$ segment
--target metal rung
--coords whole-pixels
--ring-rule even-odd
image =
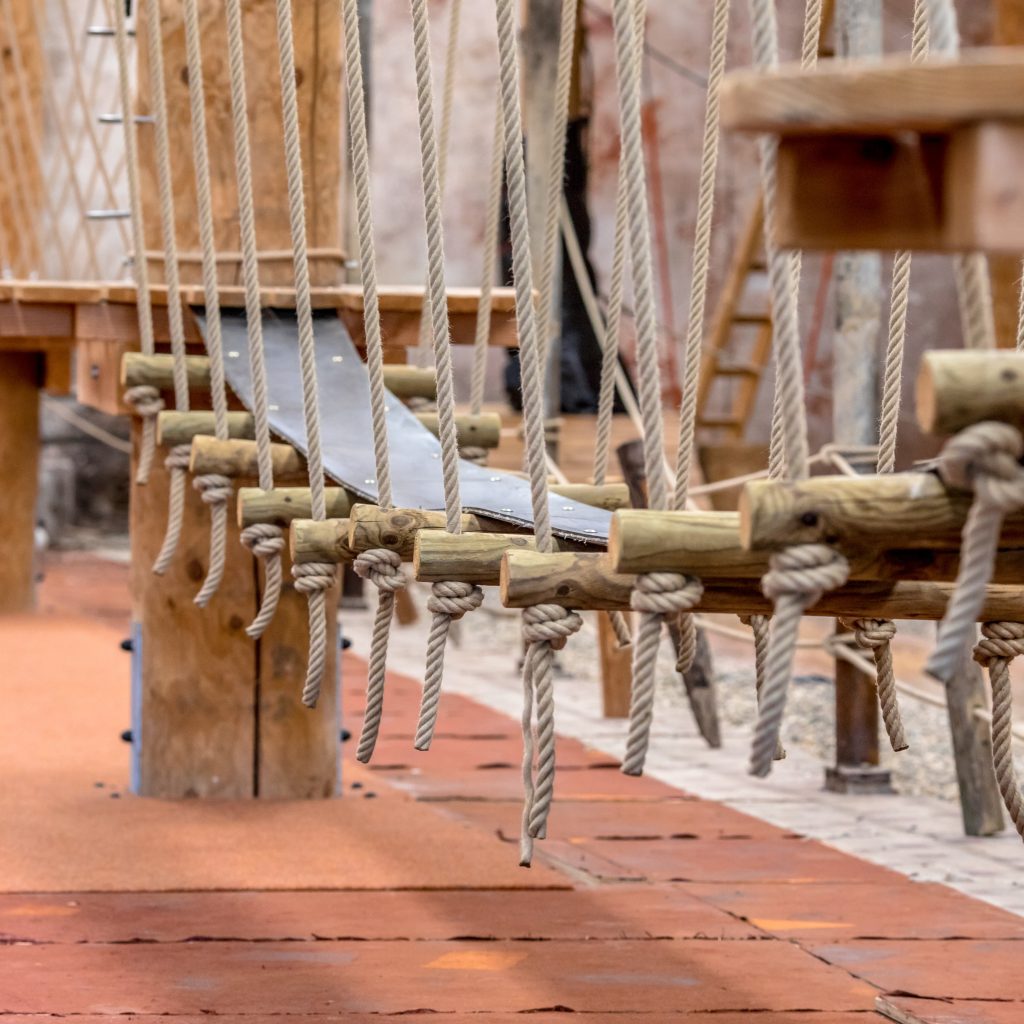
[[[123,116],[120,114],[100,114],[97,121],[101,124],[123,124]],[[155,118],[151,115],[134,115],[134,122],[137,124],[155,124]]]
[[[113,38],[116,33],[115,28],[111,26],[93,25],[86,28],[86,35],[93,37]],[[135,37],[136,31],[134,27],[126,27],[126,34],[130,37]]]
[[[97,221],[130,219],[131,215],[131,211],[126,209],[106,209],[97,209],[87,211],[85,216],[87,220],[97,220]]]

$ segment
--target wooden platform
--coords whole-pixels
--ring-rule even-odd
[[[924,1024],[1009,1024],[1022,1018],[1019,953],[1024,921],[936,885],[924,885],[648,779],[626,779],[607,758],[573,741],[563,741],[550,833],[531,872],[515,867],[520,788],[518,723],[465,698],[445,697],[434,751],[420,755],[410,748],[419,683],[392,676],[387,694],[387,724],[372,768],[344,767],[345,798],[325,804],[140,800],[126,795],[127,756],[117,732],[127,723],[127,657],[116,644],[128,617],[126,571],[78,558],[51,568],[40,615],[0,622],[6,667],[0,690],[8,714],[0,722],[1,807],[11,828],[0,850],[0,994],[12,1020],[35,1014],[74,1015],[85,1024],[164,1013],[172,1024],[339,1021],[383,1024],[397,1015],[443,1013],[448,1021],[506,1024],[528,1011],[537,1024],[568,1020],[570,1012],[620,1024],[655,1024],[712,1018],[717,1024],[873,1024],[877,998]],[[363,663],[345,659],[345,722],[355,729],[362,709]]]

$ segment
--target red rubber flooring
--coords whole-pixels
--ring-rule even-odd
[[[533,870],[517,868],[519,742],[514,721],[463,698],[446,696],[433,751],[413,752],[410,737],[420,688],[412,679],[390,681],[382,742],[370,770],[346,764],[346,797],[329,803],[181,803],[141,800],[126,795],[127,751],[116,735],[127,722],[127,656],[117,650],[127,601],[124,575],[76,561],[53,568],[39,616],[0,621],[0,778],[0,1022],[56,1019],[179,1024],[380,1024],[417,1019],[485,1024],[609,1021],[624,1024],[866,1024],[882,1020],[875,1003],[909,1024],[1018,1024],[1024,1020],[1024,921],[937,885],[924,885],[648,779],[625,779],[605,757],[569,739],[561,742],[556,806]],[[351,657],[345,662],[345,712],[355,730],[362,708],[362,663]]]

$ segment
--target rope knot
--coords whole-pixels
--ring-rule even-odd
[[[122,396],[125,403],[131,406],[134,412],[140,416],[147,417],[155,416],[165,409],[165,403],[161,397],[158,389],[150,385],[137,385],[127,389]]]
[[[231,479],[221,474],[204,474],[194,478],[193,483],[194,488],[198,491],[204,503],[213,506],[227,503],[233,494],[233,488]]]
[[[770,559],[769,570],[762,579],[762,589],[765,596],[774,602],[783,597],[789,596],[798,598],[806,608],[816,603],[825,592],[837,589],[846,583],[849,573],[849,564],[842,554],[827,545],[814,543],[794,546],[773,554]]]
[[[463,582],[450,581],[446,582],[436,582],[432,585],[431,594],[427,601],[427,609],[434,614],[443,614],[454,620],[461,619],[466,613],[479,609],[483,600],[483,592],[479,586]]]
[[[539,604],[524,609],[522,625],[522,636],[527,643],[538,643],[547,641],[553,650],[563,649],[569,637],[577,632],[582,626],[582,619],[579,614],[556,604]]]
[[[401,568],[402,560],[398,553],[388,549],[378,548],[359,553],[353,564],[353,568],[357,575],[370,581],[380,590],[392,593],[406,586],[407,580]]]
[[[241,533],[241,540],[244,546],[257,556],[263,558],[268,558],[283,553],[285,539],[281,528],[272,524],[259,523],[245,527]]]
[[[982,637],[977,643],[973,651],[974,661],[987,668],[996,659],[1010,660],[1024,654],[1024,624],[1004,621],[985,622],[981,628]]]
[[[635,587],[631,594],[630,605],[634,611],[670,615],[688,611],[698,604],[703,594],[703,587],[699,579],[679,573],[669,572],[653,572],[639,575],[636,580]]]
[[[979,500],[1005,514],[1024,505],[1024,471],[1019,462],[1024,453],[1024,438],[1018,429],[1008,424],[992,421],[969,425],[947,442],[939,458],[938,466],[943,479],[951,486],[965,490],[974,490]]]
[[[188,470],[190,463],[191,446],[188,444],[180,444],[171,448],[165,459],[165,467],[169,470]]]
[[[293,564],[292,571],[296,591],[308,596],[327,591],[334,585],[336,579],[337,567],[334,563],[326,562],[309,562],[311,563]]]
[[[895,637],[897,630],[894,622],[888,619],[868,618],[853,620],[852,625],[855,641],[862,649],[873,650],[881,649]]]

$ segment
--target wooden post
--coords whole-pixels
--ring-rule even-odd
[[[997,345],[1002,348],[1014,348],[1018,323],[1019,294],[1021,277],[1021,258],[1016,255],[992,254],[989,259],[991,277]],[[994,0],[993,44],[999,46],[1024,46],[1024,0]]]
[[[3,483],[3,495],[0,499],[0,518],[4,531],[4,553],[0,561],[0,613],[22,612],[32,609],[34,602],[34,537],[35,507],[38,485],[39,431],[39,393],[42,356],[29,352],[0,352],[0,479]]]
[[[168,476],[159,451],[148,483],[133,486],[131,502],[132,578],[137,645],[133,685],[133,788],[141,795],[166,797],[275,798],[323,798],[339,790],[340,740],[336,617],[328,614],[328,664],[320,702],[312,712],[300,705],[307,653],[307,601],[292,587],[290,562],[283,560],[284,587],[275,618],[259,642],[244,633],[258,609],[263,572],[241,544],[234,516],[229,517],[226,570],[220,588],[206,609],[196,607],[193,599],[209,567],[210,513],[191,486],[186,487],[185,517],[178,549],[166,575],[157,577],[150,571],[166,527]],[[340,29],[338,4],[330,0],[295,5],[297,73],[311,247],[337,247],[339,234]],[[244,17],[258,240],[265,250],[290,249],[285,193],[274,3],[255,0],[245,5]],[[184,37],[180,3],[164,0],[162,14],[179,250],[198,249]],[[211,141],[231,139],[223,0],[200,0],[208,129]],[[238,250],[234,155],[229,143],[211,146],[216,241],[220,250]],[[152,136],[139,132],[149,249],[160,250]],[[140,70],[139,111],[148,111],[145,18],[138,19]],[[261,260],[262,284],[290,284],[290,262]],[[330,260],[312,268],[314,283],[335,283],[340,262]],[[283,446],[295,472],[305,467],[292,448]],[[327,593],[327,609],[337,607],[337,590]],[[172,429],[181,417],[168,416],[164,425]],[[200,271],[198,263],[185,263],[182,271]],[[138,447],[139,420],[132,425]]]
[[[877,392],[879,337],[881,318],[881,254],[844,252],[836,259],[837,318],[833,354],[833,432],[836,443],[858,445],[878,442]],[[841,659],[835,659],[836,694],[836,765],[826,769],[825,787],[834,791],[887,791],[891,789],[890,773],[879,768],[879,711],[874,678]],[[882,0],[838,0],[837,47],[839,54],[856,57],[881,55]]]

